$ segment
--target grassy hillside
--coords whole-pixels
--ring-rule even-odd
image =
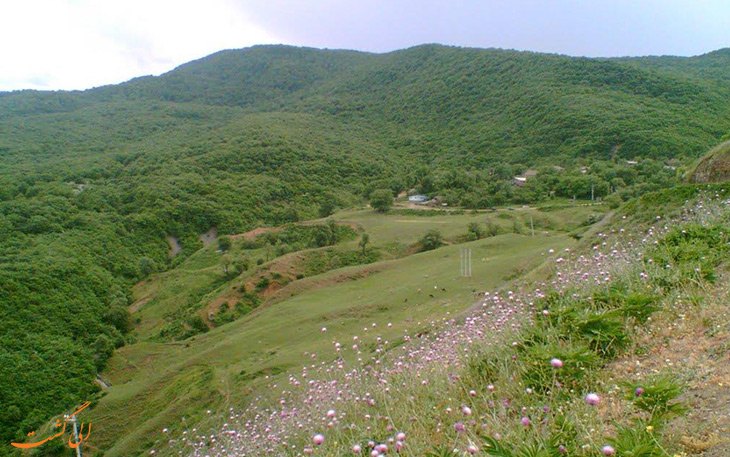
[[[133,288],[138,304],[133,315],[139,322],[134,333],[139,340],[118,350],[102,375],[111,384],[87,418],[100,426],[94,447],[104,449],[104,455],[127,455],[153,446],[162,438],[161,428],[178,429],[179,418],[186,417],[186,424],[206,423],[205,410],[219,410],[253,401],[253,397],[274,395],[261,387],[275,381],[283,384],[291,372],[309,363],[331,362],[333,341],[343,341],[345,336],[363,331],[359,343],[363,359],[375,355],[377,335],[397,346],[400,335],[429,332],[430,323],[449,315],[456,315],[473,304],[479,291],[501,287],[519,279],[545,260],[548,249],[562,250],[577,243],[565,233],[584,226],[591,215],[601,215],[607,208],[599,207],[572,207],[548,213],[535,210],[501,211],[496,213],[425,216],[413,215],[381,215],[368,210],[337,213],[336,220],[356,225],[372,236],[372,249],[380,251],[387,260],[342,268],[296,280],[282,289],[280,296],[264,294],[260,305],[248,315],[182,342],[160,342],[155,335],[160,322],[174,320],[190,298],[222,276],[221,257],[213,243],[190,257],[176,269],[152,277]],[[499,235],[463,244],[453,244],[432,251],[408,255],[407,251],[428,229],[439,229],[450,242],[466,235],[468,222],[476,222],[484,227],[488,216],[498,228]],[[207,304],[219,302],[220,297],[228,298],[256,272],[249,271],[211,288],[200,300]],[[462,247],[472,248],[473,278],[459,278],[459,254]],[[513,233],[516,220],[524,230],[531,217],[537,229],[534,238],[528,229],[524,234]],[[237,237],[231,250],[234,257],[253,254],[240,248],[245,239]],[[265,262],[257,268],[265,271],[289,258],[289,254]],[[342,252],[356,245],[357,239],[337,246]],[[344,356],[347,363],[358,363],[352,354]],[[198,309],[198,315],[206,317],[207,307]],[[255,250],[254,257],[265,253]],[[314,360],[310,354],[321,354]]]
[[[477,305],[459,317],[446,316],[431,325],[428,332],[409,333],[395,349],[392,336],[380,326],[357,329],[331,341],[345,344],[318,350],[316,361],[297,367],[287,380],[271,379],[267,386],[276,394],[253,397],[244,407],[220,408],[209,413],[217,427],[182,424],[183,432],[163,431],[153,450],[162,455],[243,455],[248,454],[341,456],[364,454],[448,457],[475,455],[497,457],[574,455],[579,457],[696,455],[719,457],[728,454],[728,402],[726,350],[730,328],[727,319],[728,190],[721,187],[688,186],[675,190],[685,198],[668,199],[661,193],[649,194],[586,237],[586,242],[548,257],[538,276],[508,289],[489,289]],[[375,355],[362,349],[375,331],[381,338],[374,343]],[[653,219],[634,209],[653,205]],[[322,360],[322,354],[338,356],[331,364]]]
[[[82,92],[0,92],[0,280],[0,336],[0,403],[12,406],[0,423],[0,439],[5,442],[42,423],[50,415],[95,393],[93,379],[115,350],[132,341],[130,318],[125,310],[134,303],[130,287],[150,275],[176,267],[203,246],[198,236],[214,228],[223,235],[325,216],[337,209],[364,203],[375,189],[389,189],[395,194],[412,190],[440,197],[448,205],[477,210],[508,204],[549,204],[559,199],[604,198],[613,206],[638,195],[674,184],[681,169],[730,131],[729,90],[723,82],[725,52],[679,61],[669,58],[656,61],[588,59],[495,50],[466,49],[427,45],[381,55],[272,46],[222,52],[183,66],[167,74]],[[531,167],[539,172],[523,187],[512,186],[511,179]],[[174,257],[169,254],[168,236],[179,240],[183,253]],[[55,371],[62,359],[66,369]]]

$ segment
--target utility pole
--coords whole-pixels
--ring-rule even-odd
[[[79,444],[76,448],[76,456],[78,457],[82,457],[82,445],[79,441],[79,437],[77,425],[77,419],[75,415],[72,415],[74,416],[64,418],[66,419],[64,420],[71,423],[73,427],[76,443],[80,443]]]
[[[531,214],[530,218],[530,222],[531,230],[532,237],[534,237],[534,230],[533,217]]]
[[[472,273],[471,262],[471,249],[462,247],[460,251],[460,276],[465,277],[471,277]]]
[[[592,185],[591,190],[591,201],[594,201],[594,185]]]
[[[460,277],[463,277],[464,275],[464,250],[463,246],[460,250]]]

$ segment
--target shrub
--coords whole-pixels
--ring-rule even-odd
[[[524,383],[538,393],[547,393],[556,387],[556,383],[568,389],[582,389],[587,387],[586,382],[590,380],[585,378],[591,373],[591,369],[597,367],[600,361],[597,355],[584,345],[577,345],[563,341],[554,341],[550,343],[520,346],[521,358],[523,370],[522,375]],[[559,368],[551,367],[551,361],[555,357],[563,362],[563,366]]]
[[[420,240],[419,242],[421,246],[421,251],[427,251],[431,250],[436,249],[444,244],[442,235],[440,231],[436,229],[429,229],[426,233]]]
[[[218,239],[219,250],[224,251],[224,252],[229,250],[232,246],[232,242],[229,236],[224,236]]]
[[[650,418],[649,422],[655,427],[660,425],[665,421],[683,414],[686,412],[686,407],[681,403],[675,401],[682,392],[682,387],[676,379],[666,375],[659,375],[641,383],[628,383],[624,385],[627,387],[627,398],[633,402],[634,406],[641,410],[650,414]]]

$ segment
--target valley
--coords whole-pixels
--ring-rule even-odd
[[[502,209],[489,213],[470,213],[418,216],[376,213],[370,209],[341,212],[331,217],[339,223],[352,224],[371,236],[372,249],[382,250],[384,259],[373,263],[342,268],[294,281],[268,297],[252,312],[232,322],[180,342],[156,342],[154,335],[165,316],[174,315],[175,307],[187,302],[189,294],[201,296],[204,302],[215,302],[221,297],[231,297],[237,286],[256,273],[251,271],[217,286],[216,278],[224,273],[216,243],[205,246],[172,271],[155,275],[135,287],[135,298],[145,301],[132,315],[138,322],[133,333],[139,340],[118,350],[103,374],[111,383],[89,418],[99,424],[100,438],[95,442],[110,445],[103,455],[126,455],[143,442],[149,446],[158,445],[162,428],[179,431],[175,424],[184,416],[188,423],[207,420],[200,412],[213,408],[219,410],[247,402],[255,397],[276,395],[265,387],[275,381],[283,384],[290,373],[310,363],[329,363],[338,356],[332,342],[360,333],[361,356],[364,360],[374,355],[376,335],[400,345],[403,337],[430,331],[431,323],[445,316],[457,316],[477,301],[484,289],[495,290],[511,285],[518,287],[524,276],[549,258],[548,249],[562,250],[578,243],[567,233],[587,230],[589,217],[599,220],[608,208],[604,204],[590,207],[570,207],[551,211]],[[408,249],[429,229],[438,228],[450,243],[467,233],[467,223],[476,222],[486,228],[486,220],[494,221],[500,234],[469,242],[455,243],[432,251],[407,254]],[[464,246],[473,250],[472,278],[459,277],[459,250]],[[260,249],[248,252],[240,246],[244,238],[234,236],[231,257],[265,255]],[[271,271],[293,254],[286,254],[263,263],[259,268]],[[357,249],[357,240],[350,240],[334,247],[342,250]],[[345,362],[358,365],[352,354],[346,354]],[[533,237],[529,231],[530,216],[537,231]],[[522,233],[512,233],[516,220],[520,225]],[[211,291],[205,294],[195,293],[198,287]]]

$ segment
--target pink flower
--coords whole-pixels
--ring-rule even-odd
[[[320,434],[316,434],[313,438],[313,442],[315,445],[319,445],[323,444],[325,439],[324,435]]]
[[[458,432],[463,432],[465,431],[465,427],[463,423],[461,422],[457,422],[454,426],[455,430]]]
[[[531,420],[526,416],[525,416],[521,418],[521,424],[525,427],[529,426],[531,424]]]
[[[402,432],[400,432],[396,435],[396,439],[399,441],[404,441],[406,438],[406,434]]]
[[[634,393],[636,395],[634,396],[639,396],[643,395],[644,391],[644,389],[640,387],[637,387]]]
[[[473,444],[471,444],[467,447],[467,451],[468,453],[473,455],[477,453],[478,452],[478,448]]]
[[[469,407],[465,406],[463,406],[462,409],[462,413],[466,416],[470,416],[472,413],[471,409]]]
[[[554,358],[550,360],[550,363],[552,367],[559,368],[563,367],[564,364],[563,361],[557,358]]]
[[[361,453],[362,449],[362,448],[360,445],[356,444],[352,446],[352,449],[353,453],[357,454]]]
[[[594,406],[599,404],[600,402],[600,397],[595,393],[590,393],[586,395],[585,400],[587,403]]]
[[[602,453],[606,456],[612,456],[616,454],[616,450],[611,446],[610,445],[606,445],[601,448]]]

